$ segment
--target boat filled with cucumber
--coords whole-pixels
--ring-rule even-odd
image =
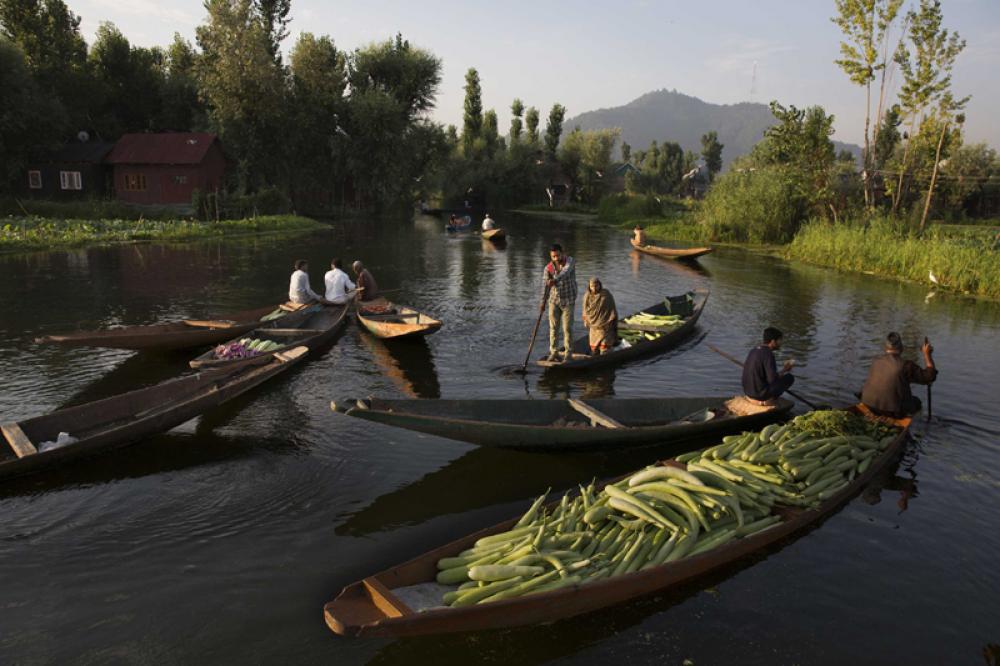
[[[368,618],[376,623],[363,628],[366,633],[408,634],[515,625],[566,617],[638,596],[702,574],[800,530],[837,508],[901,453],[909,420],[878,423],[843,409],[804,414],[783,425],[772,424],[759,431],[726,437],[719,444],[651,466],[612,482],[590,483],[547,503],[548,493],[536,499],[519,519],[472,536],[364,581],[380,579],[401,595],[428,584],[399,573],[426,569],[432,556],[439,600],[393,617]],[[352,626],[337,603],[353,590],[351,585],[326,607],[327,623],[338,633],[359,633],[363,627]],[[538,597],[564,600],[556,608],[528,602]],[[522,603],[525,615],[512,618],[502,607]],[[462,608],[462,620],[446,620],[451,614]],[[440,613],[442,622],[431,621]]]

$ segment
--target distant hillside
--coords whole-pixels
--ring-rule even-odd
[[[735,158],[748,152],[763,136],[763,131],[774,123],[774,118],[767,105],[747,102],[730,105],[713,104],[675,91],[659,90],[644,95],[623,106],[587,112],[565,120],[564,127],[567,132],[578,125],[585,130],[622,127],[622,140],[630,144],[633,151],[646,149],[653,140],[678,142],[684,149],[700,153],[701,149],[700,138],[708,131],[716,131],[723,146],[723,160],[726,167]],[[859,160],[861,150],[857,145],[834,142],[837,149],[848,148]]]

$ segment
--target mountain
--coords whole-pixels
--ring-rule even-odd
[[[747,102],[729,105],[712,104],[678,92],[664,89],[647,93],[623,106],[589,111],[564,121],[564,132],[578,126],[583,130],[622,127],[622,140],[630,144],[633,151],[646,149],[654,139],[659,142],[670,141],[678,143],[686,150],[701,153],[701,136],[710,131],[716,131],[720,142],[724,145],[723,158],[725,167],[735,158],[748,152],[763,136],[764,130],[774,124],[775,120],[767,105]],[[857,146],[834,141],[836,151],[847,148],[860,160],[861,149]]]

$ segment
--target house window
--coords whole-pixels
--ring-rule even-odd
[[[28,171],[29,189],[42,189],[42,179],[40,171],[35,170],[33,171]]]
[[[60,185],[62,190],[82,190],[82,184],[81,173],[78,171],[60,171]]]
[[[187,184],[188,180],[188,175],[174,175],[172,178],[174,184],[179,185]]]
[[[144,174],[125,174],[125,189],[129,191],[146,191],[146,180]]]

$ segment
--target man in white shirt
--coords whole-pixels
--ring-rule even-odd
[[[490,217],[489,213],[487,213],[482,223],[482,230],[487,231],[495,229],[495,221]]]
[[[305,260],[299,260],[295,262],[295,269],[291,276],[289,290],[289,301],[296,304],[306,304],[314,302],[325,302],[323,298],[314,292],[311,288],[307,271],[309,263]]]
[[[340,258],[334,258],[331,263],[331,270],[326,273],[324,277],[324,281],[326,289],[325,294],[326,300],[330,303],[338,305],[346,304],[354,294],[356,286],[342,269],[342,263]]]

